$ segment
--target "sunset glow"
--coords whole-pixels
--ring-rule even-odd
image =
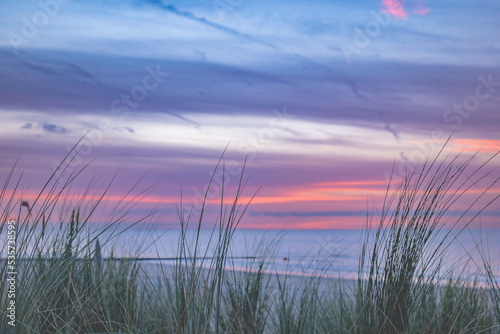
[[[382,4],[386,11],[393,15],[397,18],[402,19],[406,19],[407,15],[406,10],[403,4],[403,0],[382,0]]]
[[[408,17],[408,10],[413,14],[420,15],[426,15],[430,12],[430,8],[427,5],[425,0],[382,0],[382,6],[384,10],[392,15],[396,18],[406,20]],[[405,7],[409,5],[409,9]]]

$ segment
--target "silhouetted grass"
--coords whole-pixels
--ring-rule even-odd
[[[414,327],[412,315],[425,309],[419,302],[426,302],[434,293],[431,289],[439,278],[447,249],[454,238],[450,232],[445,231],[445,227],[457,228],[459,221],[446,223],[446,219],[454,204],[459,202],[484,176],[482,174],[485,164],[469,171],[472,158],[463,159],[458,155],[440,160],[436,159],[418,169],[410,171],[392,193],[387,192],[377,229],[372,237],[369,233],[363,246],[359,270],[359,288],[356,302],[358,313],[358,327],[361,333],[397,333],[406,332]],[[452,315],[448,315],[440,324],[440,332],[452,331],[457,322],[446,323]],[[448,301],[449,295],[445,294],[437,300],[440,306]],[[467,203],[469,210],[488,190],[484,190],[471,204]],[[459,228],[463,230],[474,220],[469,218]],[[470,326],[475,326],[481,319],[470,319]],[[473,219],[488,206],[490,202],[481,207]],[[455,314],[462,319],[464,314]],[[420,330],[425,327],[421,323]]]

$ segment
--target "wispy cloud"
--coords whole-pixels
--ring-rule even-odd
[[[337,217],[360,216],[366,216],[366,211],[345,211],[341,210],[339,211],[322,211],[300,212],[256,212],[254,211],[249,213],[253,217],[262,217],[260,216],[267,217]]]
[[[261,44],[269,47],[274,48],[275,46],[270,43],[263,41],[248,34],[241,32],[237,30],[211,21],[206,18],[198,16],[188,11],[178,9],[175,5],[165,4],[160,0],[147,0],[146,2],[172,13],[203,24],[212,28],[214,28],[237,37],[239,37],[249,41]]]
[[[393,15],[397,18],[402,19],[407,19],[409,15],[406,6],[407,4],[410,8],[411,13],[419,15],[425,15],[429,13],[431,9],[427,5],[425,0],[415,0],[411,1],[403,0],[382,0],[382,5],[384,9]]]
[[[42,126],[41,127],[44,131],[57,134],[64,134],[68,133],[68,130],[64,127],[59,125],[53,124],[44,123],[40,125]]]

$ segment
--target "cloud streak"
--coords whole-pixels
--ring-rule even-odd
[[[347,211],[341,210],[339,211],[333,211],[299,212],[290,211],[284,212],[252,212],[249,214],[253,217],[278,217],[282,218],[287,217],[351,217],[366,216],[366,211]]]

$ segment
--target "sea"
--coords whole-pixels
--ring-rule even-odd
[[[358,278],[361,249],[367,237],[373,238],[373,233],[360,230],[256,230],[238,229],[231,238],[226,266],[233,270],[254,270],[263,259],[265,264],[264,270],[270,273],[286,274],[296,276],[321,276],[334,278],[353,279]],[[485,282],[484,258],[488,261],[495,277],[500,283],[500,230],[487,230],[467,229],[462,231],[454,230],[442,230],[430,239],[424,258],[434,251],[439,244],[444,240],[436,255],[443,260],[438,278],[444,282],[451,278],[455,279]],[[179,255],[178,250],[181,231],[177,229],[165,230],[144,230],[130,229],[118,232],[106,232],[99,236],[103,257],[111,256],[125,258],[132,257],[140,259],[144,264],[155,265],[160,263],[164,265],[174,264]],[[214,255],[219,234],[217,230],[186,230],[187,244],[185,258],[194,257],[197,245],[196,257],[202,255],[209,258]],[[203,265],[208,265],[208,259]]]

